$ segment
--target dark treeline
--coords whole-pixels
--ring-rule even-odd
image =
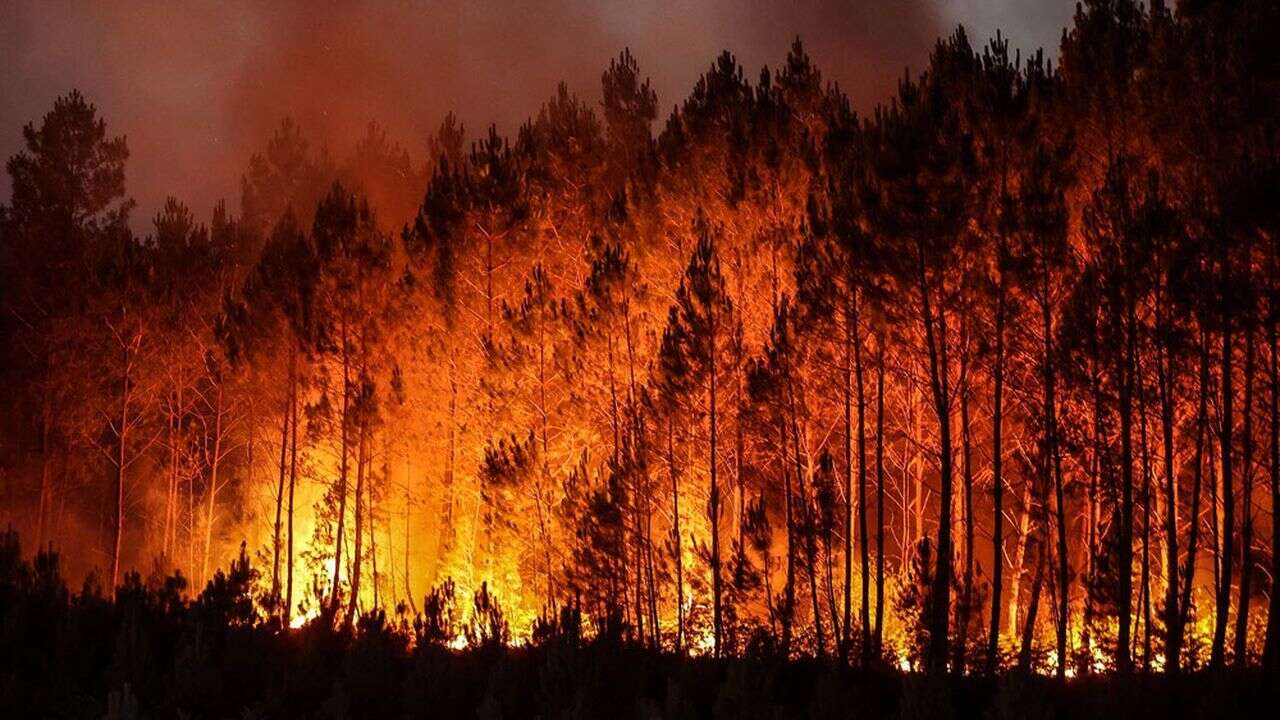
[[[189,660],[223,642],[260,644],[261,658],[310,655],[306,642],[329,643],[326,683],[373,653],[397,679],[450,648],[548,642],[563,623],[646,657],[798,658],[820,696],[822,667],[907,668],[989,677],[1012,668],[1066,676],[1280,665],[1280,524],[1272,519],[1280,498],[1280,48],[1280,9],[1271,1],[1165,3],[1083,2],[1062,40],[1059,62],[1011,52],[1003,37],[976,47],[961,29],[938,42],[924,71],[904,73],[894,98],[863,117],[795,44],[782,65],[753,79],[725,52],[653,134],[660,103],[628,51],[603,72],[601,100],[589,104],[561,88],[511,139],[490,129],[473,141],[451,115],[442,122],[421,165],[374,124],[349,158],[335,159],[286,121],[245,171],[239,216],[218,202],[207,225],[175,198],[137,235],[124,182],[128,148],[77,92],[25,129],[26,150],[8,160],[13,196],[0,212],[4,349],[0,504],[38,553],[23,565],[13,539],[0,606],[6,634],[87,623],[95,658],[58,647],[3,657],[5,683],[69,652],[87,667],[81,688],[176,688]],[[55,558],[92,577],[71,596],[54,577]],[[166,650],[140,661],[139,612]],[[518,656],[510,682],[529,682],[537,649]],[[752,673],[752,665],[704,663],[686,672],[730,672]],[[244,542],[247,555],[225,576],[213,568]],[[14,625],[39,597],[52,597],[46,615]],[[977,683],[970,705],[985,707],[995,689]],[[543,685],[566,670],[538,666]],[[484,682],[504,682],[499,662]]]

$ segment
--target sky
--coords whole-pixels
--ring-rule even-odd
[[[722,49],[732,51],[753,81],[763,66],[778,67],[796,35],[828,79],[838,82],[863,112],[888,98],[906,67],[922,67],[936,38],[963,24],[976,46],[999,30],[1025,51],[1043,46],[1053,58],[1075,0],[443,0],[216,2],[117,0],[107,3],[60,0],[0,0],[0,157],[7,158],[22,149],[22,127],[47,112],[56,97],[75,88],[96,104],[112,135],[126,135],[129,145],[128,190],[139,203],[133,224],[144,229],[167,195],[178,196],[204,218],[219,197],[237,208],[240,173],[285,116],[299,121],[306,136],[341,160],[373,119],[420,161],[426,141],[448,111],[455,111],[473,138],[491,123],[511,133],[565,82],[579,96],[597,103],[601,72],[627,46],[659,93],[660,123]],[[10,185],[3,173],[0,196],[7,203]]]

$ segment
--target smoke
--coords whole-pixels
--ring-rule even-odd
[[[144,230],[166,195],[177,195],[204,216],[218,197],[238,206],[238,181],[251,153],[263,147],[272,129],[286,116],[296,118],[309,138],[341,161],[371,120],[377,120],[419,161],[427,138],[447,112],[456,111],[473,138],[491,122],[510,134],[564,81],[580,96],[595,101],[601,72],[628,45],[654,83],[664,113],[680,101],[721,49],[733,50],[753,81],[763,65],[778,66],[795,36],[802,37],[819,66],[865,110],[889,96],[906,65],[921,66],[935,38],[971,11],[966,0],[801,0],[794,2],[727,0],[629,2],[625,0],[513,2],[493,0],[172,3],[150,0],[110,3],[22,3],[0,0],[0,155],[6,158],[21,148],[21,126],[46,112],[56,96],[77,87],[97,104],[112,133],[129,136],[129,190],[141,205],[133,225]],[[1047,0],[1024,0],[1008,10],[1031,17]],[[8,199],[8,175],[0,179],[0,198]]]

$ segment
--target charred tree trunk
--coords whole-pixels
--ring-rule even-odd
[[[1232,579],[1234,520],[1233,456],[1233,405],[1234,401],[1233,378],[1233,350],[1229,316],[1224,312],[1221,342],[1221,377],[1222,415],[1220,435],[1221,468],[1222,524],[1219,545],[1219,570],[1215,598],[1215,621],[1210,660],[1210,668],[1221,668],[1224,664],[1226,632],[1229,616]]]
[[[858,499],[858,513],[861,572],[861,624],[863,664],[868,665],[871,659],[870,578],[870,565],[868,541],[867,496],[867,456],[865,424],[866,405],[859,307],[855,301],[853,320],[853,331],[854,367],[857,402]],[[850,642],[849,627],[850,623],[849,600],[850,589],[846,582],[845,627],[846,645]],[[846,560],[846,577],[850,574],[849,564]]]
[[[930,383],[934,407],[939,427],[940,488],[937,554],[937,566],[933,575],[930,607],[928,665],[931,672],[946,672],[949,653],[950,587],[952,573],[952,542],[951,531],[953,494],[950,397],[946,313],[945,306],[934,310],[926,262],[921,248],[918,260],[921,301],[930,371]]]
[[[1244,397],[1242,437],[1242,458],[1241,533],[1240,552],[1241,556],[1240,577],[1234,644],[1235,664],[1243,668],[1247,665],[1248,636],[1251,594],[1253,523],[1252,497],[1253,493],[1253,454],[1254,450],[1253,419],[1255,360],[1255,336],[1251,320],[1246,326],[1244,381]]]
[[[1132,671],[1131,640],[1132,604],[1133,526],[1133,388],[1135,369],[1135,328],[1130,310],[1131,292],[1126,292],[1126,307],[1124,319],[1120,321],[1125,329],[1123,336],[1124,347],[1116,352],[1117,376],[1119,387],[1119,411],[1121,427],[1121,496],[1119,542],[1119,566],[1116,579],[1119,602],[1119,625],[1116,650],[1116,668],[1122,674]]]
[[[1162,339],[1157,351],[1157,365],[1162,449],[1163,457],[1165,507],[1164,530],[1166,537],[1166,561],[1167,573],[1163,615],[1166,629],[1165,656],[1165,671],[1172,675],[1179,674],[1181,667],[1181,651],[1184,631],[1178,595],[1179,585],[1178,498],[1175,459],[1174,433],[1176,400],[1175,389],[1177,374],[1173,351],[1170,346],[1172,332],[1168,327],[1167,308],[1162,301],[1159,322],[1162,327]]]
[[[995,350],[993,374],[992,460],[993,506],[991,603],[990,628],[988,639],[986,673],[993,676],[998,671],[1000,629],[1002,613],[1002,602],[1004,559],[1004,520],[1003,437],[1004,336],[1005,330],[1006,297],[1003,274],[998,291],[995,318]]]

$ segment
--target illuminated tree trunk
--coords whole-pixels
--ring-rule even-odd
[[[410,538],[412,498],[411,488],[412,484],[412,468],[407,451],[406,454],[405,493],[404,491],[405,517],[403,564],[403,569],[405,596],[411,612],[417,613],[416,603],[411,586],[410,563]]]
[[[804,533],[802,539],[806,571],[809,581],[813,621],[819,659],[825,655],[825,637],[818,597],[818,588],[819,578],[816,566],[816,533],[817,525],[805,482],[806,470],[802,461],[802,435],[797,417],[798,413],[791,383],[789,369],[786,373],[786,386],[783,390],[787,393],[789,410],[796,490],[803,505]]]
[[[1143,651],[1142,668],[1144,673],[1150,672],[1151,650],[1151,573],[1150,548],[1152,536],[1150,527],[1152,494],[1151,489],[1151,455],[1147,430],[1148,422],[1144,387],[1140,380],[1138,396],[1142,474],[1143,532],[1143,550],[1141,564],[1141,582],[1140,591],[1143,628],[1142,647]]]
[[[356,481],[353,500],[354,524],[354,545],[351,562],[350,585],[350,596],[346,611],[346,626],[351,627],[359,609],[362,574],[363,547],[365,516],[363,511],[366,492],[366,478],[368,471],[368,458],[366,452],[366,431],[363,419],[363,409],[361,409],[361,418],[357,420],[358,426],[356,433]]]
[[[1267,340],[1269,359],[1268,369],[1270,390],[1269,405],[1270,494],[1271,502],[1271,553],[1272,557],[1271,574],[1274,583],[1276,578],[1280,578],[1280,485],[1280,348],[1277,341],[1277,325],[1280,321],[1277,305],[1277,288],[1275,282],[1278,271],[1278,247],[1280,238],[1272,237],[1268,267],[1268,285]],[[1273,673],[1280,668],[1280,595],[1273,586],[1270,596],[1262,662],[1264,669]]]
[[[779,467],[783,476],[784,494],[784,507],[786,526],[786,552],[784,596],[781,623],[782,628],[781,653],[783,658],[789,658],[792,635],[792,625],[795,607],[795,529],[793,493],[791,475],[789,469],[790,461],[787,457],[788,443],[785,419],[779,416]]]
[[[212,532],[216,510],[216,500],[219,487],[219,471],[223,456],[224,430],[223,426],[224,414],[223,382],[219,379],[216,383],[215,400],[213,409],[214,413],[213,448],[209,463],[210,478],[208,487],[204,545],[201,567],[201,578],[207,582],[208,578],[208,563],[211,550]]]
[[[867,494],[867,456],[865,422],[866,406],[859,299],[855,298],[853,317],[853,359],[857,400],[858,492],[858,513],[861,572],[861,613],[863,665],[868,665],[871,659],[870,566],[868,539]],[[845,629],[845,646],[850,642],[849,631],[850,620],[848,611],[850,590],[846,582]],[[849,563],[846,559],[846,578],[850,573]],[[846,535],[851,534],[846,527]],[[846,425],[848,420],[846,411]]]
[[[298,405],[297,348],[295,344],[291,353],[290,386],[290,425],[291,429],[288,491],[286,565],[286,581],[284,619],[284,624],[288,627],[293,607],[294,567],[294,539],[295,493],[297,474],[298,444]]]
[[[966,654],[970,625],[974,568],[974,534],[972,448],[969,406],[970,405],[967,351],[961,360],[961,383],[960,402],[962,457],[962,494],[964,525],[964,575],[962,583],[962,596],[957,614],[958,633],[955,651],[954,672],[959,675],[965,674]]]
[[[272,559],[272,596],[276,598],[280,596],[280,558],[282,546],[282,519],[285,494],[286,464],[292,401],[292,392],[293,380],[291,363],[289,383],[285,406],[282,413],[278,479],[276,491],[275,518],[273,526]]]
[[[1017,637],[1020,630],[1018,624],[1022,591],[1022,579],[1025,573],[1026,563],[1033,541],[1031,522],[1033,497],[1032,488],[1034,482],[1030,479],[1024,479],[1022,501],[1019,511],[1018,529],[1019,533],[1019,542],[1012,570],[1009,598],[1008,633],[1013,637]]]
[[[347,486],[349,466],[349,415],[351,398],[350,349],[346,323],[343,319],[341,329],[342,405],[339,423],[340,453],[337,510],[337,527],[334,540],[334,562],[330,602],[331,607],[336,611],[341,599],[341,561],[344,544],[344,531],[347,497]],[[354,592],[351,599],[354,604]]]
[[[853,298],[849,295],[845,300],[844,323],[845,340],[844,345],[843,390],[845,495],[843,524],[844,536],[843,612],[844,632],[839,634],[838,642],[840,666],[848,664],[851,616],[852,576],[852,509],[854,493],[853,449],[852,376],[857,370],[854,366],[853,336],[857,332],[854,322]],[[866,599],[866,550],[864,533],[862,546],[863,566],[863,603],[865,611]],[[865,518],[865,488],[860,497],[860,518]],[[865,534],[865,522],[862,527]],[[864,661],[866,648],[864,643]]]
[[[1277,311],[1277,289],[1275,285],[1277,270],[1277,240],[1273,238],[1268,279],[1268,302],[1267,341],[1269,357],[1268,369],[1270,390],[1269,407],[1270,492],[1272,516],[1271,527],[1272,531],[1271,548],[1272,553],[1271,578],[1280,578],[1280,520],[1277,516],[1280,512],[1280,349],[1277,342],[1277,324],[1280,320]],[[1280,668],[1280,594],[1273,585],[1269,603],[1263,655],[1263,668],[1273,673]]]
[[[183,400],[183,381],[179,380],[175,382],[166,430],[168,434],[169,452],[169,465],[167,473],[164,535],[163,544],[163,552],[167,562],[172,564],[177,550],[178,505],[180,488],[181,426],[184,409]]]
[[[1103,424],[1104,413],[1100,359],[1096,336],[1090,340],[1090,358],[1088,362],[1089,388],[1092,399],[1092,445],[1089,495],[1087,505],[1087,554],[1086,577],[1087,585],[1084,599],[1081,650],[1086,653],[1083,668],[1086,672],[1092,669],[1092,642],[1091,633],[1094,616],[1094,585],[1097,581],[1098,530],[1100,525],[1100,506],[1099,498],[1103,488],[1111,486],[1110,464],[1104,441]]]
[[[1058,659],[1056,673],[1059,679],[1064,679],[1067,662],[1066,649],[1069,626],[1069,557],[1066,536],[1066,513],[1056,407],[1056,377],[1052,337],[1053,329],[1051,302],[1050,272],[1046,262],[1042,267],[1041,278],[1041,330],[1043,337],[1045,446],[1047,454],[1045,473],[1052,473],[1056,515],[1055,519],[1058,561],[1057,594],[1058,599],[1056,633]],[[1042,257],[1047,254],[1047,250],[1042,250]]]
[[[676,568],[676,595],[677,623],[675,645],[676,654],[681,655],[683,650],[684,614],[684,593],[682,543],[680,524],[679,486],[674,453],[674,419],[668,418],[667,452],[672,494],[672,525],[673,552]]]
[[[876,443],[877,546],[876,555],[876,607],[874,629],[874,659],[878,664],[883,656],[883,630],[885,562],[885,484],[884,461],[885,430],[884,423],[885,337],[881,332],[877,338]]]
[[[713,603],[713,657],[720,657],[722,644],[722,587],[719,527],[720,503],[718,480],[718,403],[717,371],[719,360],[717,353],[717,309],[711,306],[709,314],[709,385],[708,389],[709,409],[709,499],[708,508],[711,538],[711,560]]]
[[[127,464],[127,447],[129,440],[129,431],[133,421],[129,415],[131,395],[133,391],[132,380],[135,343],[121,340],[122,360],[122,389],[119,413],[119,426],[116,433],[118,440],[115,459],[114,521],[113,545],[112,549],[111,592],[118,586],[120,560],[125,517],[125,483]]]
[[[40,441],[41,465],[36,540],[37,553],[43,549],[47,531],[47,519],[50,511],[52,487],[51,468],[50,428],[52,423],[49,394],[49,390],[46,386],[41,403]],[[166,541],[168,529],[166,525]]]
[[[1157,367],[1162,449],[1163,455],[1165,509],[1164,528],[1166,544],[1166,583],[1163,617],[1166,629],[1165,654],[1165,667],[1168,674],[1175,675],[1180,672],[1183,635],[1182,612],[1179,605],[1178,528],[1178,492],[1175,465],[1174,427],[1176,420],[1176,380],[1178,375],[1172,342],[1168,303],[1167,279],[1158,298],[1157,321],[1160,330],[1160,341],[1157,348]]]

